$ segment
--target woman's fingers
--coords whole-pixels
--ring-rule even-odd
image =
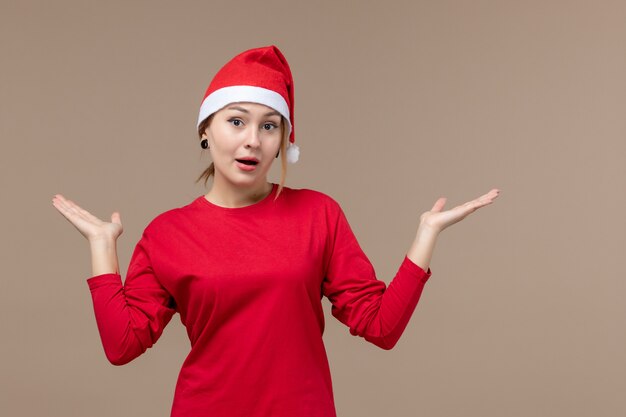
[[[76,204],[60,195],[56,195],[54,199],[53,198],[53,203],[55,203],[55,207],[56,207],[62,210],[69,215],[73,214],[77,214],[78,212]]]
[[[75,209],[86,219],[95,223],[101,223],[102,221],[98,218],[86,210],[76,205],[75,204]]]
[[[58,194],[53,197],[53,204],[58,210],[82,235],[88,239],[106,235],[116,237],[122,233],[122,227],[120,217],[117,212],[112,215],[112,223],[105,222],[100,219],[81,207],[71,200],[66,198]]]
[[[440,197],[435,203],[431,211],[436,212],[440,212],[443,208],[447,200],[446,197]]]
[[[451,210],[473,211],[477,208],[481,207],[488,204],[492,203],[494,199],[498,196],[500,191],[497,189],[492,189],[487,193],[473,200],[469,201],[454,208]],[[447,200],[446,197],[440,197],[435,203],[431,211],[434,212],[441,212]]]
[[[69,204],[65,201],[56,199],[53,203],[58,210],[65,218],[82,232],[84,231],[85,227],[87,227],[89,222],[85,219],[83,214],[78,211],[75,207]]]
[[[483,198],[491,200],[495,199],[498,196],[500,192],[500,190],[495,188],[491,190],[483,196],[480,198]]]
[[[76,214],[76,210],[68,203],[66,199],[65,199],[60,196],[55,196],[55,198],[53,198],[53,205],[69,220],[70,217],[72,217]]]
[[[476,210],[481,207],[492,203],[495,198],[499,195],[500,190],[494,188],[487,193],[475,199],[445,211],[442,211],[447,199],[443,196],[436,201],[431,211],[423,213],[420,219],[420,223],[428,224],[430,228],[441,231],[463,219]]]
[[[460,206],[461,207],[469,208],[473,210],[488,204],[492,203],[495,198],[499,195],[499,189],[492,189],[487,193],[471,201],[467,202]]]
[[[97,218],[81,208],[70,200],[65,199],[61,197],[53,200],[53,204],[56,200],[55,208],[56,207],[65,215],[68,220],[74,221],[78,221],[82,220],[87,221],[94,223],[98,223],[100,221]]]
[[[498,197],[500,190],[496,189],[493,189],[489,191],[489,192],[478,198],[474,201],[475,208],[481,207],[485,205],[490,204],[494,201],[494,199]]]
[[[112,223],[116,223],[121,225],[121,217],[119,212],[114,212],[111,216]]]

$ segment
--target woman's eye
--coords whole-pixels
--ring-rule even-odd
[[[229,122],[231,122],[233,125],[238,127],[241,126],[242,122],[240,119],[230,119]]]
[[[277,127],[275,124],[269,123],[267,123],[263,125],[265,130],[270,130]]]

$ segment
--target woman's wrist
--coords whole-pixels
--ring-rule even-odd
[[[116,240],[111,238],[104,238],[100,239],[94,239],[90,240],[90,245],[92,261],[92,276],[100,275],[108,273],[119,273],[116,244]]]
[[[407,257],[414,263],[425,271],[427,271],[429,267],[437,238],[440,232],[437,230],[420,224],[414,240],[410,248],[407,253]]]
[[[93,246],[98,246],[103,247],[110,246],[114,246],[116,245],[116,241],[117,239],[109,235],[97,235],[99,236],[95,236],[88,238],[88,240],[89,244]]]
[[[441,232],[441,230],[435,228],[426,224],[427,223],[421,223],[418,228],[417,232],[416,233],[416,237],[425,236],[430,237],[437,238],[438,236]]]

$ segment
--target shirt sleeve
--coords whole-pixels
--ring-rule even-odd
[[[120,274],[111,273],[94,276],[87,279],[92,297],[95,316],[106,357],[113,365],[124,365],[139,356],[156,343],[168,322],[176,311],[174,299],[157,280],[153,271],[148,253],[149,241],[145,232],[133,251],[124,286]]]
[[[394,347],[407,325],[416,307],[425,284],[431,275],[431,270],[425,271],[405,256],[395,276],[388,286],[384,282],[377,279],[373,266],[359,245],[342,209],[335,201],[329,225],[329,256],[322,291],[332,304],[331,313],[341,322],[348,326],[352,335],[362,337],[369,342],[383,349],[388,350]]]

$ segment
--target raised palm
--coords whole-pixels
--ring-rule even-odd
[[[500,190],[494,188],[487,193],[473,200],[457,206],[446,211],[441,211],[446,203],[446,198],[444,197],[438,199],[431,210],[422,214],[420,218],[420,224],[439,232],[463,219],[471,213],[481,207],[492,203],[495,198],[499,195]]]
[[[87,211],[83,209],[75,203],[59,194],[56,194],[53,198],[52,202],[55,208],[86,238],[90,241],[102,239],[111,239],[115,240],[123,233],[123,229],[119,212],[114,212],[111,216],[111,222],[106,222],[101,220]]]

